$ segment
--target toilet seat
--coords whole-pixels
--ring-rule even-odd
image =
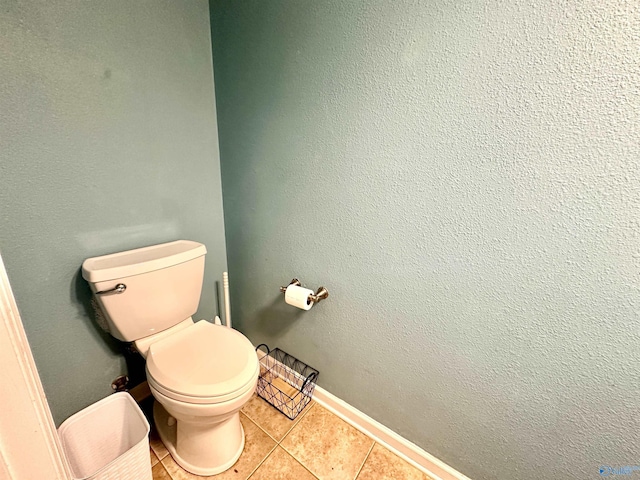
[[[206,404],[221,403],[240,396],[250,389],[254,388],[259,370],[258,360],[251,342],[238,331],[204,321],[199,322],[155,343],[150,346],[146,364],[148,381],[151,388],[174,400],[197,404]]]

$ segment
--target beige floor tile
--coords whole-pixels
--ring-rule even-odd
[[[394,480],[398,479],[409,480],[430,480],[430,477],[425,474],[414,467],[407,462],[380,445],[376,444],[369,455],[360,473],[357,478],[359,480]]]
[[[150,453],[151,465],[154,466],[160,461],[151,448],[150,449]]]
[[[197,476],[183,470],[173,459],[170,455],[165,457],[161,462],[174,480],[200,480],[203,478],[215,478],[216,480],[239,479],[246,480],[250,475],[276,446],[276,442],[271,438],[246,416],[241,414],[241,420],[245,433],[245,444],[244,451],[235,465],[225,472],[212,477],[205,477]]]
[[[323,480],[338,480],[353,479],[363,463],[368,452],[373,444],[373,440],[369,438],[336,416],[319,405],[315,405],[298,423],[284,439],[281,444],[292,456],[318,477]]]
[[[160,439],[155,429],[152,429],[149,438],[150,446],[153,451],[159,460],[161,460],[168,455],[168,452],[164,445]]]
[[[297,423],[312,406],[314,402],[310,402],[295,420],[291,420],[259,396],[254,395],[241,411],[250,418],[277,441],[281,440],[291,428],[297,424]]]
[[[153,480],[172,480],[170,476],[164,467],[161,463],[158,463],[153,467],[152,472],[153,476]]]
[[[277,447],[261,465],[258,469],[250,478],[250,480],[314,480],[317,478],[312,474],[281,447]]]

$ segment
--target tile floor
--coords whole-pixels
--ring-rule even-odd
[[[185,471],[175,463],[157,436],[152,432],[150,440],[154,480],[198,480],[204,478],[254,480],[385,480],[431,480],[429,477],[319,405],[313,402],[292,422],[262,399],[255,395],[241,412],[241,419],[246,435],[245,448],[240,458],[232,468],[214,477],[199,477]]]

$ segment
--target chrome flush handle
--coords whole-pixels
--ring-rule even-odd
[[[120,294],[125,292],[126,288],[127,288],[125,284],[121,283],[118,283],[114,288],[107,290],[101,291],[94,293],[97,295],[103,295]]]

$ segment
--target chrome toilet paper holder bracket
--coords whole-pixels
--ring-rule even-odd
[[[324,287],[320,286],[314,294],[309,295],[310,302],[317,303],[324,299],[328,298],[329,294],[328,290]],[[290,281],[289,285],[280,287],[280,292],[285,294],[287,287],[293,285],[298,286],[302,286],[301,282],[296,278],[295,278]]]

